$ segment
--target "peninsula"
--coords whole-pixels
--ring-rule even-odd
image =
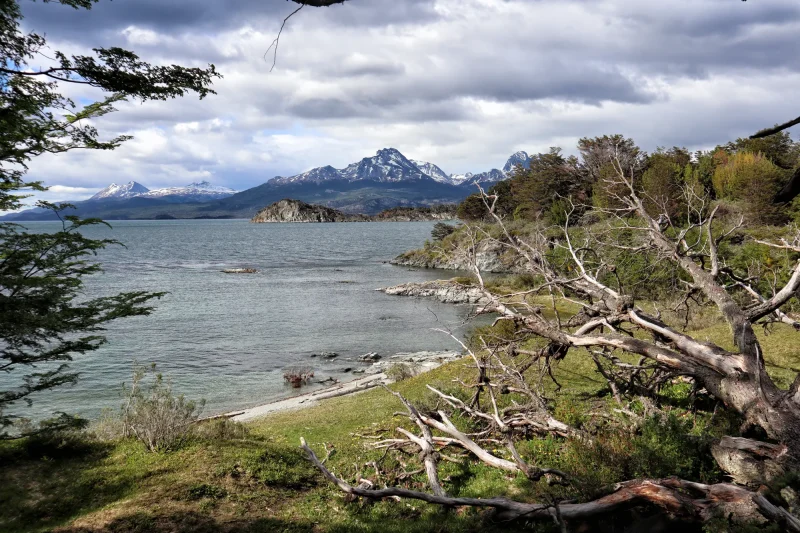
[[[373,221],[392,222],[444,220],[451,220],[456,218],[456,206],[448,204],[437,205],[429,207],[397,207],[385,210],[373,216],[362,214],[349,214],[327,206],[309,204],[295,199],[282,199],[262,209],[250,220],[254,223],[291,223],[367,222]]]

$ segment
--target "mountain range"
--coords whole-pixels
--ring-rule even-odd
[[[379,150],[373,157],[366,157],[341,169],[330,166],[318,167],[294,176],[284,177],[278,176],[261,185],[239,192],[204,181],[186,186],[151,190],[136,181],[121,185],[113,183],[84,202],[74,202],[77,212],[71,213],[83,217],[99,217],[107,220],[189,218],[249,218],[262,208],[281,199],[290,198],[337,209],[349,213],[374,214],[386,209],[401,206],[415,207],[459,202],[476,190],[476,183],[486,187],[508,177],[517,164],[528,168],[531,157],[522,150],[509,157],[502,169],[493,169],[481,173],[447,174],[434,163],[409,159],[393,147]],[[1,218],[12,220],[46,220],[54,218],[51,212],[37,208],[13,213]]]
[[[132,181],[123,185],[111,184],[94,195],[86,201],[95,201],[113,199],[127,199],[136,197],[157,198],[163,198],[179,203],[212,200],[224,198],[239,192],[229,188],[213,185],[207,181],[197,182],[181,187],[174,187],[151,190],[138,182]]]

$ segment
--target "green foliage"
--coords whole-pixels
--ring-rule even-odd
[[[194,431],[194,435],[201,439],[212,442],[236,440],[248,438],[250,434],[247,426],[241,423],[233,421],[227,418],[218,418],[196,424]]]
[[[584,175],[578,167],[578,160],[574,156],[564,157],[561,148],[553,147],[546,153],[540,153],[533,156],[528,169],[519,168],[509,180],[511,192],[515,202],[514,217],[526,220],[535,220],[544,215],[550,215],[552,206],[558,202],[561,206],[553,211],[558,218],[562,218],[565,204],[559,201],[575,195],[577,202],[584,202],[588,197],[585,185]]]
[[[449,235],[456,231],[457,227],[453,225],[442,222],[437,222],[434,226],[431,232],[431,236],[434,241],[440,241]]]
[[[227,496],[227,491],[219,486],[205,483],[201,483],[199,484],[194,484],[187,489],[187,499],[192,500],[200,500],[205,498],[214,499],[221,499]]]
[[[744,212],[750,222],[758,224],[777,224],[785,221],[786,213],[773,204],[774,198],[787,179],[786,173],[764,156],[758,153],[742,151],[723,159],[722,163],[716,168],[713,178],[713,184],[717,197],[740,202]]]
[[[660,149],[648,157],[647,170],[643,173],[641,186],[646,208],[650,214],[656,217],[662,213],[674,220],[683,214],[684,205],[683,198],[684,174],[687,165],[690,165],[690,154],[684,149],[675,147],[669,150]]]
[[[722,149],[731,154],[743,152],[757,153],[762,155],[771,162],[780,168],[789,170],[795,168],[800,162],[800,147],[793,142],[788,131],[784,131],[771,135],[755,139],[747,138],[740,138],[735,141],[729,143]]]

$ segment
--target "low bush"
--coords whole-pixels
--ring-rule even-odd
[[[142,442],[150,451],[166,451],[180,446],[190,434],[191,427],[198,419],[204,405],[204,400],[197,402],[186,400],[183,395],[174,395],[170,381],[165,379],[160,373],[155,372],[155,364],[148,368],[135,366],[132,386],[127,390],[128,402],[124,405],[122,418],[126,435],[132,435]],[[149,379],[150,385],[145,384]]]
[[[196,436],[202,439],[210,441],[223,441],[248,438],[249,434],[248,428],[243,424],[231,420],[226,418],[219,418],[198,423],[195,427],[194,432]]]
[[[406,363],[395,363],[386,370],[387,377],[395,382],[403,381],[415,376],[417,373],[413,365]]]

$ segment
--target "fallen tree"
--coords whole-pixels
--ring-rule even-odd
[[[419,436],[399,427],[402,438],[380,440],[373,446],[401,450],[419,449],[432,493],[393,487],[352,486],[329,471],[303,441],[305,451],[326,477],[348,494],[371,499],[391,497],[412,498],[446,506],[468,506],[495,509],[504,520],[517,518],[555,520],[565,531],[570,522],[635,506],[654,506],[679,519],[703,522],[724,516],[737,523],[775,521],[788,531],[800,531],[800,520],[756,489],[798,470],[800,462],[800,374],[787,389],[781,389],[768,374],[754,326],[782,323],[800,330],[800,324],[783,310],[800,290],[800,231],[786,229],[781,239],[755,241],[761,246],[784,250],[791,265],[785,273],[773,276],[786,282],[766,292],[760,278],[728,261],[723,250],[732,238],[742,239],[743,220],[720,216],[720,208],[689,185],[682,193],[686,219],[672,221],[656,198],[645,198],[635,178],[639,174],[636,160],[624,161],[609,149],[606,162],[613,171],[595,186],[604,187],[611,207],[572,206],[557,234],[549,227],[524,240],[506,229],[503,218],[494,211],[499,197],[480,191],[486,208],[504,234],[496,242],[524,259],[529,273],[537,280],[533,288],[506,295],[488,290],[476,260],[471,261],[476,282],[484,297],[480,313],[494,313],[499,321],[513,322],[516,332],[545,340],[541,350],[520,349],[518,339],[484,339],[481,351],[464,347],[474,361],[478,380],[460,385],[473,392],[470,402],[430,387],[445,408],[425,414],[401,397],[410,418],[420,429]],[[663,384],[683,379],[743,418],[740,434],[723,437],[710,449],[716,462],[736,483],[703,484],[676,478],[627,480],[609,488],[607,495],[585,503],[525,503],[502,498],[481,499],[448,497],[437,474],[443,448],[453,447],[490,466],[527,477],[531,482],[570,483],[570,474],[530,463],[516,450],[519,439],[543,433],[571,439],[592,439],[591,435],[554,418],[542,394],[541,381],[570,350],[579,350],[592,361],[624,411],[624,397],[654,398]],[[622,280],[625,266],[612,261],[619,250],[629,254],[653,254],[676,269],[684,291],[685,325],[689,322],[690,300],[716,309],[730,329],[734,351],[693,336],[644,302]],[[455,412],[481,427],[476,434],[460,430],[451,420]],[[465,225],[473,243],[492,237],[480,227]],[[581,310],[566,317],[559,309],[557,301],[569,301]],[[577,226],[581,214],[603,221]],[[552,305],[545,310],[541,296],[549,297]],[[495,450],[500,443],[506,449],[502,456]],[[475,246],[462,252],[474,256]],[[502,395],[514,400],[501,402]]]

